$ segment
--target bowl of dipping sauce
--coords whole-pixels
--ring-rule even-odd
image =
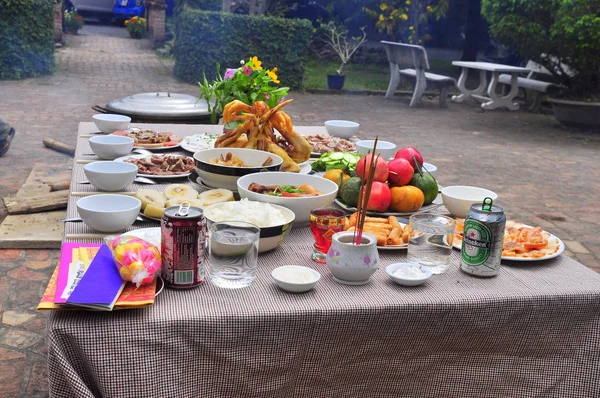
[[[395,263],[390,265],[386,268],[386,272],[393,281],[403,286],[416,286],[422,284],[432,276],[432,272],[428,267],[413,263]]]
[[[301,293],[313,289],[316,284],[320,279],[321,276],[319,272],[308,267],[292,265],[287,265],[276,268],[272,271],[271,275],[276,284],[282,289],[294,293]]]

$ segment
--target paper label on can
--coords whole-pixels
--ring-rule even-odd
[[[491,231],[488,226],[476,220],[471,219],[467,219],[464,224],[464,233],[461,253],[463,262],[468,265],[475,266],[483,264],[489,259],[490,255],[493,236]]]

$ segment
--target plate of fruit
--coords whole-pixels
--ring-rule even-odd
[[[442,199],[438,196],[439,188],[436,180],[427,170],[423,169],[423,157],[415,148],[409,147],[400,149],[392,160],[387,161],[381,157],[377,157],[374,177],[369,199],[367,214],[383,216],[409,216],[417,212],[432,210],[442,205]],[[357,162],[355,172],[357,176],[353,177],[339,169],[328,170],[323,177],[336,182],[340,188],[335,203],[346,210],[352,212],[356,211],[362,181],[371,162],[371,154],[363,157]]]

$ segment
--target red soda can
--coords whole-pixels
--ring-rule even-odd
[[[188,202],[165,209],[161,222],[161,248],[162,266],[161,275],[166,286],[177,288],[191,288],[197,286],[203,282],[205,278],[204,268],[205,260],[205,253],[206,223],[201,209],[196,207],[190,207]]]

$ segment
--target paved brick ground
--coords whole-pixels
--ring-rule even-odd
[[[600,195],[600,136],[562,129],[550,115],[534,115],[524,112],[493,111],[482,113],[477,107],[453,104],[448,109],[440,110],[433,99],[417,109],[408,108],[408,98],[399,97],[387,101],[381,96],[306,95],[293,93],[294,102],[286,108],[296,125],[318,125],[329,119],[349,119],[361,122],[361,137],[391,140],[401,146],[414,146],[420,149],[427,161],[438,165],[439,181],[445,185],[467,184],[487,187],[498,193],[509,217],[541,226],[562,238],[568,246],[567,253],[594,270],[600,271],[600,209],[597,199]],[[155,58],[146,41],[128,39],[123,28],[87,24],[78,36],[66,36],[67,46],[57,51],[58,71],[54,76],[18,81],[0,81],[0,114],[17,128],[17,136],[9,153],[0,159],[0,166],[4,172],[0,181],[0,196],[7,196],[17,191],[36,162],[55,164],[71,162],[71,158],[43,148],[42,137],[50,137],[74,145],[78,121],[90,121],[94,104],[104,105],[111,100],[139,92],[168,91],[198,95],[197,86],[178,82],[171,74],[172,63]],[[0,310],[2,317],[0,328],[0,397],[47,397],[44,340],[45,314],[36,313],[35,308],[58,257],[58,251],[34,250],[0,250]]]

